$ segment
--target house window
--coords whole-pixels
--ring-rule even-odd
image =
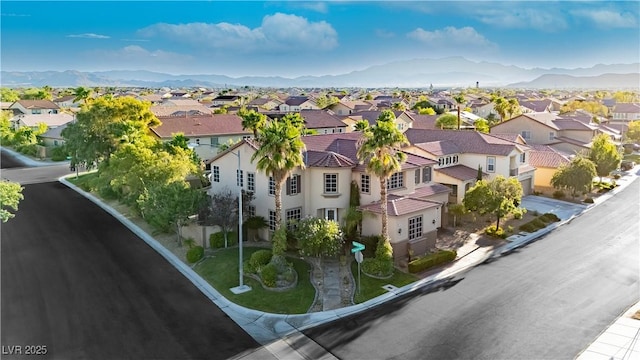
[[[442,158],[438,158],[438,165],[441,166],[442,166],[443,163],[443,159]]]
[[[423,175],[422,180],[424,183],[431,182],[431,167],[428,166],[423,168]]]
[[[526,161],[526,152],[525,154],[524,152],[520,154],[520,161],[521,163],[525,163]]]
[[[337,214],[337,209],[335,208],[327,208],[326,207],[324,216],[326,220],[338,221]]]
[[[286,179],[286,191],[287,195],[295,195],[300,193],[301,191],[301,185],[300,187],[301,180],[301,176],[299,175],[293,175]]]
[[[416,169],[415,172],[415,184],[419,184],[421,180],[421,174],[420,169]]]
[[[275,195],[275,183],[274,178],[270,176],[269,178],[268,189],[268,194],[271,195]]]
[[[219,138],[217,137],[211,137],[210,140],[210,145],[216,147],[219,145]]]
[[[255,217],[256,215],[256,207],[253,205],[248,205],[247,210],[247,217]]]
[[[198,138],[196,138],[196,144],[199,145],[200,145],[200,139]]]
[[[237,174],[237,186],[242,187],[244,186],[243,175],[243,170],[236,170]]]
[[[250,191],[255,191],[255,173],[247,172],[247,190]]]
[[[270,232],[271,231],[275,231],[276,229],[276,212],[273,210],[269,210],[269,216],[268,223]]]
[[[486,168],[487,172],[495,172],[495,157],[491,156],[489,156],[488,158],[487,156],[487,161]]]
[[[418,217],[409,218],[408,223],[408,232],[409,240],[411,240],[419,238],[422,236],[422,231],[423,217],[421,216],[416,216]]]
[[[531,138],[531,131],[526,131],[526,130],[521,132],[522,137],[526,140],[530,140]]]
[[[549,132],[549,140],[554,140],[555,138],[555,132]]]
[[[361,174],[361,178],[360,189],[361,193],[370,193],[370,176],[367,174]]]
[[[338,174],[324,174],[324,193],[337,193],[338,191],[338,184],[337,182]]]
[[[31,112],[31,114],[41,114],[42,112],[42,110],[40,109],[32,109]]]
[[[301,219],[301,208],[293,208],[295,209],[290,209],[286,210],[286,219],[287,229],[291,230],[297,227],[296,223],[300,221]]]
[[[54,140],[54,146],[58,146],[59,142],[58,144],[58,140]]]
[[[387,184],[387,189],[395,189],[402,188],[404,185],[404,173],[402,172],[396,172],[388,179]]]
[[[250,139],[253,137],[250,135],[243,135],[242,138],[244,140]]]
[[[213,181],[216,182],[220,182],[220,175],[219,166],[213,166]]]

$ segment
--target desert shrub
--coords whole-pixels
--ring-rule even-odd
[[[552,196],[556,199],[561,199],[565,197],[565,195],[563,191],[561,190],[557,190],[553,192]]]
[[[504,238],[506,237],[506,233],[505,233],[503,228],[498,226],[497,230],[495,225],[492,225],[485,228],[485,234],[486,234],[490,236],[500,238]]]
[[[513,226],[509,225],[507,228],[506,232],[510,234],[512,234],[514,230]]]
[[[392,260],[393,258],[393,249],[389,241],[385,241],[384,238],[381,237],[377,245],[375,255],[376,259],[383,260]]]
[[[535,226],[530,222],[529,222],[519,226],[519,228],[520,230],[526,232],[531,233],[536,231],[537,230]]]
[[[186,258],[189,263],[194,263],[200,260],[204,255],[204,248],[201,246],[194,246],[188,250],[186,254]]]
[[[393,271],[393,260],[382,260],[375,258],[367,258],[363,260],[362,265],[362,271],[367,274],[380,277],[385,277],[391,275]]]
[[[526,214],[528,209],[520,207],[515,209],[512,212],[515,219],[522,219],[525,213]]]
[[[584,199],[584,203],[588,203],[593,204],[594,202],[593,198],[589,197],[588,197]]]
[[[221,248],[225,247],[225,241],[223,232],[218,232],[211,234],[209,240],[211,248]],[[236,232],[229,232],[227,235],[227,242],[228,246],[233,246],[237,245],[237,236]]]
[[[260,272],[260,276],[264,285],[268,287],[275,287],[277,279],[278,272],[275,265],[271,263],[269,263],[262,268]]]
[[[551,223],[560,221],[560,218],[556,215],[552,213],[546,213],[542,215],[541,214],[540,219],[546,223]]]
[[[265,250],[259,250],[253,253],[250,258],[249,264],[254,271],[253,272],[259,271],[261,268],[269,263],[272,257],[272,252],[269,250],[263,249]]]
[[[614,180],[615,178],[616,180],[621,178],[621,175],[619,174],[614,174],[613,176]]]
[[[52,161],[65,161],[68,155],[66,150],[64,146],[59,146],[52,149],[52,153],[51,158]]]
[[[28,144],[26,145],[18,145],[16,148],[17,151],[23,154],[34,157],[37,155],[37,145],[35,144]]]
[[[457,254],[455,250],[443,250],[436,253],[427,255],[425,256],[410,262],[408,265],[408,271],[411,273],[415,273],[423,271],[438,265],[452,261],[456,258]]]

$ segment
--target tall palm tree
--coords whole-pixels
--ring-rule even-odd
[[[366,169],[368,173],[373,174],[379,178],[380,188],[382,219],[382,235],[386,242],[389,242],[387,205],[387,181],[390,176],[402,169],[401,165],[406,159],[406,154],[400,150],[400,147],[409,143],[405,135],[397,129],[394,121],[395,117],[394,113],[389,110],[383,110],[379,116],[375,125],[364,129],[363,136],[358,144],[357,157],[362,163],[366,163]]]
[[[466,102],[466,100],[463,93],[456,94],[458,95],[453,96],[453,98],[457,105],[457,130],[461,130],[461,108]]]
[[[81,86],[79,87],[74,89],[73,91],[73,95],[75,96],[73,100],[74,103],[81,101],[83,101],[87,102],[87,101],[91,96],[93,92],[93,90],[89,88],[86,88]]]
[[[242,118],[242,126],[245,130],[249,129],[254,133],[254,138],[258,139],[258,129],[262,128],[266,123],[266,118],[267,118],[264,114],[256,112],[254,109],[250,111],[243,111],[239,113]]]
[[[250,160],[253,161],[257,160],[256,168],[273,178],[275,186],[275,225],[276,229],[280,229],[281,221],[282,203],[281,192],[282,186],[292,170],[298,167],[304,167],[304,161],[303,154],[305,146],[301,139],[301,129],[298,124],[292,123],[290,117],[286,116],[281,119],[269,122],[263,127],[257,130],[258,135],[257,139],[259,147]]]

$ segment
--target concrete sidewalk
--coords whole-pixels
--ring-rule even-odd
[[[640,359],[640,320],[630,317],[640,310],[640,301],[628,310],[610,326],[585,350],[577,357],[577,360],[636,360]]]

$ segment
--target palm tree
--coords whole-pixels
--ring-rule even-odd
[[[266,119],[267,117],[263,114],[253,110],[249,111],[243,111],[239,113],[242,118],[242,126],[245,130],[249,129],[254,133],[254,138],[258,138],[258,130],[263,127],[266,123]]]
[[[281,119],[272,121],[268,123],[262,128],[258,129],[258,135],[257,139],[259,147],[250,160],[253,161],[257,160],[256,168],[259,170],[272,177],[275,185],[275,225],[276,229],[280,229],[281,221],[282,203],[281,192],[282,186],[292,170],[298,167],[304,167],[304,160],[302,155],[305,150],[305,146],[301,139],[301,128],[290,121],[290,117],[286,116]]]
[[[93,90],[88,88],[82,87],[83,86],[76,88],[73,90],[73,94],[75,97],[73,100],[74,103],[81,101],[85,101],[85,102],[89,99],[92,94]]]
[[[366,168],[367,172],[373,174],[379,178],[380,188],[382,219],[382,236],[385,242],[389,242],[388,227],[387,200],[387,181],[390,176],[401,169],[401,165],[406,159],[406,154],[400,150],[400,147],[409,143],[405,135],[397,129],[394,121],[395,117],[394,113],[389,110],[383,110],[379,116],[375,125],[366,128],[361,139],[358,144],[357,157],[362,163],[366,163]]]
[[[457,130],[460,130],[461,126],[461,109],[462,105],[466,103],[466,100],[463,93],[456,94],[458,95],[453,96],[453,98],[457,105]]]

